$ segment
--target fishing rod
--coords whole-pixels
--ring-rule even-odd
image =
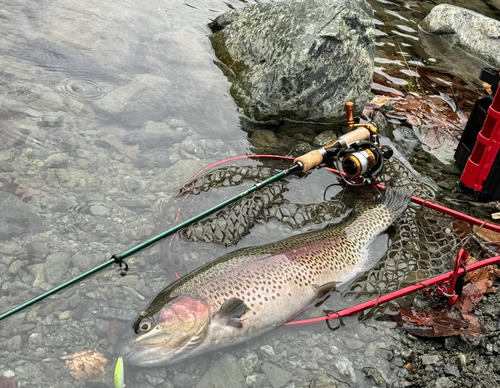
[[[0,315],[0,321],[70,286],[75,284],[109,266],[116,263],[122,270],[121,275],[125,276],[129,268],[124,260],[134,254],[150,246],[209,215],[214,213],[252,193],[266,186],[298,172],[306,172],[318,166],[327,159],[334,159],[338,162],[342,159],[347,177],[361,179],[364,184],[371,184],[375,182],[376,176],[382,169],[384,161],[392,155],[392,150],[388,147],[381,147],[378,141],[377,128],[371,124],[356,124],[353,115],[354,103],[348,101],[346,105],[347,121],[349,132],[323,147],[296,158],[290,167],[219,204],[136,246],[120,254],[113,254],[109,260],[90,270],[14,308]]]

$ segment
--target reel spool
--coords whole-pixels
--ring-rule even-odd
[[[389,159],[393,154],[393,150],[387,146],[382,146],[370,141],[359,141],[346,148],[341,149],[336,156],[335,160],[335,164],[345,182],[351,185],[357,185],[361,184],[368,185],[374,183],[378,176],[382,171],[385,161]]]

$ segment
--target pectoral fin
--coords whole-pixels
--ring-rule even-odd
[[[231,326],[238,328],[242,328],[242,323],[239,318],[249,309],[247,305],[239,298],[234,297],[225,301],[218,312],[214,317],[214,319],[224,322],[226,325]]]

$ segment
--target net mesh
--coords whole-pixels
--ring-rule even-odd
[[[355,281],[344,293],[356,297],[390,292],[443,273],[452,269],[455,256],[471,230],[468,224],[424,207],[411,203],[403,214],[393,225],[389,233],[390,241],[388,249],[377,266],[367,272]],[[350,207],[343,200],[342,194],[320,203],[304,204],[292,203],[284,197],[289,181],[285,179],[270,185],[245,197],[215,214],[184,229],[180,235],[183,241],[214,243],[220,244],[227,247],[238,243],[258,223],[274,220],[295,229],[301,229],[311,224],[321,224],[330,222],[340,215],[346,213]],[[180,195],[199,194],[214,188],[240,185],[245,181],[260,181],[274,175],[279,170],[271,168],[230,166],[216,169],[196,177],[181,188]],[[394,158],[384,166],[380,181],[387,187],[409,186],[413,191],[414,195],[435,202],[436,191],[433,185],[414,175],[402,162]]]

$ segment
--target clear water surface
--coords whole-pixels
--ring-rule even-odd
[[[42,0],[35,2],[2,0],[0,6],[0,311],[4,311],[107,260],[114,253],[121,253],[174,223],[179,212],[182,219],[222,200],[226,192],[193,197],[181,204],[174,197],[181,185],[203,166],[230,157],[254,152],[245,132],[240,129],[240,113],[229,93],[230,84],[214,62],[207,23],[223,12],[260,2],[231,0],[107,1]],[[106,270],[0,323],[0,373],[15,380],[19,387],[111,386],[113,366],[112,342],[120,325],[145,306],[152,295],[180,275],[228,250],[214,244],[177,244],[173,255],[168,244],[143,251],[129,260],[132,270],[122,279],[114,268]],[[352,320],[342,329],[332,333],[323,325],[290,330],[282,329],[233,348],[208,354],[170,367],[145,370],[133,369],[126,377],[128,386],[194,387],[213,362],[226,352],[251,363],[253,353],[261,358],[245,379],[249,386],[271,386],[260,367],[263,361],[272,362],[294,372],[285,384],[288,388],[306,386],[322,370],[354,386],[369,387],[374,381],[361,372],[366,367],[376,368],[390,384],[403,370],[387,360],[392,345],[377,334],[393,323],[370,321],[369,326]],[[384,82],[374,86],[374,91],[406,83],[405,78],[415,76],[414,67],[437,63],[435,59],[422,56],[416,25],[434,5],[428,2],[396,0],[373,0],[377,32],[376,73]],[[79,381],[70,375],[61,356],[96,348],[109,359],[104,377],[98,383]],[[287,196],[292,202],[300,202],[304,193],[310,202],[321,202],[324,189],[335,180],[329,175],[320,171],[309,176],[306,186],[302,179],[294,178]],[[279,223],[257,226],[240,246],[272,241],[294,232]],[[496,17],[484,2],[459,4]]]

